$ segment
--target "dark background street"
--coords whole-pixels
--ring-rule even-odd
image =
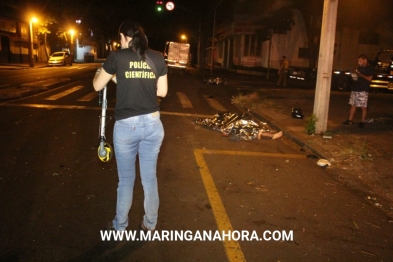
[[[389,261],[392,253],[392,236],[393,224],[388,216],[330,174],[329,169],[322,169],[289,139],[232,142],[218,132],[196,125],[194,121],[196,117],[208,118],[217,113],[220,106],[230,112],[239,112],[237,107],[231,104],[231,97],[239,92],[239,87],[274,91],[275,87],[255,77],[228,74],[228,85],[212,86],[204,85],[201,77],[180,71],[170,71],[169,76],[169,95],[161,101],[161,116],[166,132],[158,163],[158,177],[161,202],[157,230],[219,230],[227,219],[234,230],[257,231],[260,235],[266,230],[293,231],[294,241],[238,241],[239,248],[232,254],[223,242],[153,241],[141,246],[129,242],[115,249],[104,249],[99,232],[114,215],[116,199],[117,176],[115,159],[107,163],[100,162],[97,156],[99,116],[101,112],[95,96],[87,96],[93,92],[91,81],[97,64],[77,64],[71,67],[24,70],[0,70],[0,75],[19,76],[29,82],[43,75],[51,79],[68,77],[67,83],[29,97],[0,103],[0,109],[3,120],[0,128],[4,156],[0,161],[1,174],[0,185],[0,231],[1,261],[92,261],[99,260],[122,261],[236,261],[240,256],[249,261]],[[143,195],[139,179],[135,187],[129,230],[136,230],[143,214]],[[110,84],[108,95],[108,114],[113,116],[114,86]],[[107,142],[112,143],[113,120],[108,123],[106,131]],[[299,91],[313,93],[314,89],[303,87]],[[210,176],[213,182],[213,190],[206,181]],[[192,106],[185,106],[184,97],[188,98]],[[343,95],[332,95],[332,100]],[[292,85],[291,90],[300,88]],[[12,85],[14,79],[7,82]],[[222,205],[217,202],[217,195]]]

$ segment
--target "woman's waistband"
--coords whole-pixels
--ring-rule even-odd
[[[126,118],[118,120],[119,121],[146,121],[158,119],[160,118],[160,112],[158,111],[156,111],[154,112],[141,115],[133,116]]]

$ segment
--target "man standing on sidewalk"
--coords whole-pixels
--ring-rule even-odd
[[[367,113],[367,106],[369,90],[371,81],[373,77],[374,71],[373,67],[368,64],[368,57],[364,54],[358,55],[358,63],[359,67],[356,71],[358,78],[353,87],[352,90],[349,101],[350,107],[349,119],[343,122],[344,125],[349,125],[353,124],[353,118],[356,111],[356,108],[360,107],[362,111],[362,116],[361,121],[358,125],[359,129],[364,127]]]
[[[281,86],[281,82],[282,83],[284,87],[286,86],[288,70],[289,70],[289,62],[286,58],[286,56],[282,56],[283,59],[280,67],[278,73],[279,77],[278,79],[277,86]]]

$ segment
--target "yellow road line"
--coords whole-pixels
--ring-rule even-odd
[[[165,115],[183,116],[194,117],[206,118],[210,118],[213,116],[211,115],[198,114],[186,113],[172,112],[164,111],[160,111],[160,114]]]
[[[9,107],[27,107],[36,108],[57,109],[78,109],[83,110],[81,109],[88,110],[102,110],[102,108],[98,106],[96,107],[92,106],[88,106],[66,105],[61,105],[39,104],[26,104],[6,102],[7,103],[0,103],[0,106]],[[171,112],[164,111],[160,111],[161,116],[162,115],[171,115],[176,116],[193,117],[208,118],[212,116],[210,115],[198,114],[187,113]],[[107,108],[108,111],[112,111],[115,109],[113,108]]]
[[[305,156],[300,154],[288,154],[276,153],[256,152],[231,151],[227,150],[212,150],[194,149],[204,154],[218,154],[233,155],[252,156],[259,156],[270,157],[289,158],[297,158],[302,159],[300,158],[305,158]]]
[[[203,150],[195,149],[194,153],[202,178],[213,212],[219,231],[232,232],[233,229],[226,212],[216,187],[209,170],[206,162],[203,155]],[[238,242],[231,240],[224,240],[223,242],[226,253],[229,261],[245,261],[243,253]]]
[[[218,154],[231,155],[254,156],[276,157],[287,158],[305,158],[305,155],[272,153],[256,152],[228,151],[229,150],[211,150],[195,149],[194,153],[207,194],[219,231],[232,232],[233,228],[231,224],[223,204],[208,167],[203,154]],[[242,251],[238,242],[231,240],[224,240],[223,242],[227,257],[230,262],[246,261]]]

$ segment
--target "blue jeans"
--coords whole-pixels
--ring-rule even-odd
[[[158,154],[164,137],[164,131],[159,111],[152,113],[128,118],[116,121],[114,128],[114,146],[119,180],[117,192],[117,197],[116,216],[112,223],[115,230],[125,230],[128,225],[128,214],[132,204],[133,194],[133,190],[136,174],[135,165],[137,153],[139,157],[140,174],[144,192],[144,204],[145,214],[143,218],[143,223],[146,228],[153,230],[157,224],[159,201],[156,171]]]

